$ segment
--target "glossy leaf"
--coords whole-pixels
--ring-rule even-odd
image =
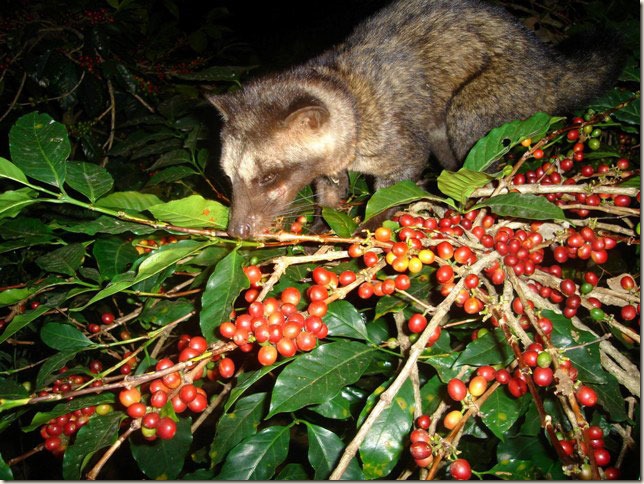
[[[406,180],[389,187],[378,190],[369,200],[366,207],[364,222],[385,211],[396,206],[422,199],[426,199],[440,201],[441,199],[431,195],[411,181]]]
[[[2,455],[0,455],[0,479],[4,481],[13,480],[14,480],[13,472],[11,471],[11,467],[6,463]]]
[[[165,203],[151,206],[146,209],[157,219],[177,226],[184,227],[200,228],[204,227],[222,229],[227,226],[228,220],[228,208],[215,201],[207,200],[198,195],[193,195],[186,198]]]
[[[280,481],[287,480],[293,480],[302,481],[309,480],[310,478],[303,464],[297,463],[287,463],[282,469],[278,475],[277,474],[276,480]]]
[[[359,225],[347,214],[338,210],[325,207],[322,210],[322,217],[330,227],[338,236],[347,238],[352,236]]]
[[[291,362],[295,358],[284,358],[286,359],[281,359],[272,365],[264,366],[257,370],[242,373],[237,379],[236,384],[230,393],[230,395],[224,407],[224,411],[228,411],[243,394],[257,382],[266,375],[273,372],[274,370]]]
[[[44,324],[40,332],[41,341],[50,347],[59,351],[69,351],[78,350],[95,344],[90,340],[77,328],[69,324],[51,322]]]
[[[216,340],[218,336],[215,331],[221,323],[228,320],[234,303],[241,291],[249,287],[249,281],[242,269],[242,258],[236,249],[220,261],[209,278],[201,299],[202,307],[200,314],[200,325],[202,334],[209,343]]]
[[[488,207],[497,215],[508,217],[521,218],[529,220],[565,220],[566,218],[561,208],[541,196],[529,194],[513,193],[509,193],[490,198],[481,203],[477,204],[475,208]]]
[[[311,410],[323,416],[328,418],[345,420],[351,417],[362,405],[368,396],[366,392],[355,386],[348,386],[341,389],[339,393],[332,398],[321,404],[310,407]]]
[[[456,362],[456,366],[468,365],[479,366],[482,361],[489,365],[499,364],[508,365],[514,358],[514,354],[506,341],[502,331],[498,328],[469,343],[463,351]]]
[[[316,480],[327,479],[337,464],[345,447],[345,443],[341,440],[339,436],[327,429],[307,422],[308,448],[308,460],[315,471],[314,478]],[[342,479],[356,480],[362,478],[362,473],[356,459],[354,457],[343,475]]]
[[[73,350],[54,354],[46,359],[41,366],[36,379],[35,388],[40,389],[52,380],[56,378],[55,372],[63,367],[68,361],[72,360],[77,353],[77,350]]]
[[[36,262],[40,268],[48,272],[57,273],[72,276],[76,275],[76,272],[82,263],[85,257],[85,247],[79,243],[67,245],[39,257]]]
[[[413,418],[413,391],[411,382],[408,378],[400,389],[389,406],[380,414],[369,431],[360,447],[360,457],[363,463],[363,471],[367,479],[380,479],[386,477],[397,464],[400,457],[408,442],[408,436],[412,426]]]
[[[12,380],[7,379],[0,377],[0,399],[15,400],[24,398],[29,396],[29,392],[20,384]]]
[[[129,274],[123,274],[118,278],[113,278],[111,284],[101,291],[98,292],[86,305],[81,308],[75,308],[75,310],[80,310],[100,300],[122,291],[136,284],[146,280],[158,274],[171,268],[178,262],[183,260],[191,255],[199,252],[212,243],[208,241],[200,242],[189,240],[183,240],[178,243],[164,246],[158,249],[143,261],[138,268],[136,276]]]
[[[15,181],[24,184],[28,183],[27,178],[22,170],[8,160],[0,156],[0,178],[3,178]]]
[[[99,199],[96,203],[96,205],[101,207],[128,210],[132,210],[137,212],[141,212],[149,208],[149,207],[163,203],[155,194],[147,194],[131,191],[128,192],[114,192]]]
[[[222,461],[228,452],[239,443],[245,439],[257,433],[258,426],[262,418],[268,398],[268,393],[256,393],[238,400],[233,411],[223,414],[217,425],[215,436],[212,442],[209,455],[212,460],[212,465],[215,465]]]
[[[65,451],[63,459],[63,478],[67,480],[80,480],[85,467],[93,455],[98,451],[113,444],[117,439],[121,421],[125,417],[122,413],[115,412],[105,415],[97,415],[92,417],[87,424],[80,428],[73,442]]]
[[[463,167],[473,171],[484,171],[503,155],[507,153],[524,139],[529,138],[534,142],[540,140],[547,132],[551,125],[563,118],[554,118],[542,111],[525,120],[515,120],[492,130],[484,137],[477,141],[466,157]]]
[[[217,476],[217,480],[263,480],[270,479],[275,473],[276,469],[287,457],[290,438],[290,428],[283,426],[271,426],[246,439],[231,450],[223,465],[221,473]]]
[[[368,366],[373,356],[374,348],[360,343],[345,341],[340,341],[322,345],[298,358],[279,374],[274,387],[268,418],[280,412],[294,411],[309,405],[322,403],[336,395],[342,388],[355,382],[360,378]]]
[[[140,317],[141,322],[149,323],[158,326],[163,326],[184,317],[190,312],[195,310],[194,303],[190,300],[181,298],[176,300],[148,300]]]
[[[483,173],[462,168],[456,172],[451,172],[444,169],[437,179],[439,191],[462,204],[464,204],[470,196],[476,189],[484,186],[489,183],[492,177]]]
[[[35,192],[29,188],[24,188],[13,191],[6,191],[0,194],[0,220],[6,218],[12,218],[19,214],[23,209],[35,203],[38,203],[36,191]]]
[[[511,398],[501,385],[492,394],[481,406],[481,412],[482,420],[486,427],[492,431],[497,438],[504,441],[508,431],[526,410],[523,399]]]
[[[67,163],[67,172],[66,183],[75,190],[85,196],[93,203],[112,189],[114,182],[113,178],[106,169],[96,164],[84,162],[73,162],[71,161]]]
[[[148,186],[152,186],[164,183],[171,183],[193,175],[200,174],[194,169],[187,166],[173,166],[164,169],[153,175],[148,181],[146,185]]]
[[[340,336],[363,340],[368,340],[368,335],[364,317],[353,305],[346,301],[340,300],[334,302],[329,305],[327,314],[323,318],[329,329],[329,336]]]
[[[51,309],[45,305],[42,305],[34,310],[26,311],[25,313],[16,315],[0,334],[0,343],[2,343],[19,331],[20,329],[24,328],[43,314]]]
[[[562,480],[566,478],[561,468],[561,463],[550,449],[546,447],[540,436],[508,436],[505,441],[499,443],[497,450],[497,458],[498,462],[523,461],[530,461],[539,469],[542,474],[542,478],[553,480]]]
[[[114,237],[112,238],[99,238],[94,242],[92,252],[98,266],[99,271],[103,280],[109,280],[128,269],[138,256],[138,253],[131,242],[118,238]]]
[[[192,443],[191,418],[181,418],[177,423],[177,428],[175,436],[169,440],[157,439],[152,442],[144,441],[137,432],[130,439],[130,443],[132,454],[142,472],[151,479],[164,480],[172,480],[177,478],[182,470]]]
[[[570,359],[578,371],[578,379],[586,383],[593,383],[602,384],[608,382],[608,374],[603,368],[601,364],[599,346],[596,336],[588,332],[574,327],[569,319],[552,311],[543,311],[543,316],[547,317],[553,322],[553,330],[551,336],[553,344],[558,348],[563,349],[570,347],[574,347],[565,351],[565,356]]]
[[[50,185],[62,188],[66,175],[66,162],[71,152],[71,146],[64,125],[55,121],[47,114],[32,112],[21,117],[10,130],[9,137],[9,146],[13,163],[23,171],[27,176]]]
[[[130,232],[137,235],[143,235],[153,233],[156,229],[152,227],[132,222],[128,222],[107,216],[101,216],[89,222],[85,221],[81,223],[65,225],[60,227],[68,232],[85,234],[93,236],[98,233],[111,234],[121,234],[126,232]]]

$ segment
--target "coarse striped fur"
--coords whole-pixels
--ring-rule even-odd
[[[319,206],[337,206],[347,189],[347,169],[374,176],[376,190],[405,179],[418,180],[431,154],[445,167],[455,170],[475,141],[500,124],[532,115],[536,110],[562,114],[582,106],[614,83],[623,65],[618,43],[603,39],[575,50],[573,39],[562,50],[548,47],[504,10],[476,0],[398,0],[360,24],[345,42],[301,65],[251,81],[236,93],[206,97],[219,109],[225,122],[222,132],[222,166],[233,185],[232,208],[228,231],[231,236],[248,239],[267,227],[278,213],[285,210],[301,188],[313,182]]]

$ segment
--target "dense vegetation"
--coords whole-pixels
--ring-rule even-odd
[[[308,234],[313,212],[308,189],[299,197],[297,214],[277,221],[273,230],[255,241],[232,241],[225,232],[229,189],[217,166],[217,115],[201,101],[201,87],[223,91],[237,88],[263,59],[234,35],[226,7],[136,0],[23,2],[1,20],[0,111],[0,412],[0,475],[3,479],[80,478],[258,479],[495,478],[506,479],[639,478],[640,318],[639,17],[622,4],[540,2],[518,12],[547,39],[557,40],[575,17],[619,27],[632,54],[617,87],[583,111],[562,119],[542,113],[498,127],[475,145],[460,172],[429,176],[427,191],[407,181],[371,195],[366,180],[352,175],[351,195],[341,210],[323,210],[329,234]],[[359,223],[401,204],[406,209],[372,233],[354,236]]]

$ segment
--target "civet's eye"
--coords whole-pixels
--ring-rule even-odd
[[[259,185],[264,186],[269,184],[276,180],[276,174],[274,173],[270,173],[263,175],[259,180]]]

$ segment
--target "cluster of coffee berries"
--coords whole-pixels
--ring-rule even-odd
[[[415,427],[410,434],[410,445],[409,450],[412,457],[419,467],[427,467],[431,465],[433,461],[433,456],[431,444],[431,437],[428,431],[431,424],[431,418],[427,415],[420,415],[415,421]]]
[[[40,434],[44,441],[44,448],[50,452],[57,456],[61,456],[64,452],[80,428],[87,424],[89,420],[97,411],[97,406],[87,406],[59,416],[51,419],[40,427]],[[106,407],[102,406],[101,412],[106,411]]]
[[[198,383],[206,373],[209,379],[232,376],[230,369],[231,360],[227,358],[221,358],[217,354],[208,365],[215,361],[219,361],[219,368],[216,372],[213,367],[201,369],[195,374],[191,373],[189,382],[183,371],[174,371],[156,379],[140,387],[131,387],[122,389],[119,394],[119,401],[126,409],[128,416],[134,419],[141,419],[141,430],[144,438],[151,441],[157,438],[164,439],[172,439],[176,433],[176,421],[163,410],[169,402],[175,414],[179,414],[189,410],[195,413],[202,413],[208,405],[208,397],[206,391]],[[208,347],[206,340],[201,336],[192,336],[185,334],[180,336],[177,346],[179,353],[178,362],[186,362],[195,359],[204,354]],[[155,366],[155,371],[160,372],[172,367],[177,363],[167,356],[158,361]]]
[[[318,339],[324,339],[328,333],[328,328],[321,318],[329,311],[326,301],[330,293],[338,287],[339,278],[336,274],[322,267],[318,267],[311,272],[314,284],[308,287],[306,294],[309,303],[304,312],[297,309],[303,296],[296,287],[288,287],[283,290],[279,299],[272,297],[267,298],[262,301],[257,300],[262,273],[258,266],[247,266],[244,271],[251,285],[243,296],[249,305],[245,313],[239,314],[219,326],[219,333],[223,338],[231,340],[245,352],[252,351],[255,343],[259,344],[258,361],[263,365],[271,365],[276,361],[278,356],[289,357],[293,356],[299,351],[307,352],[316,347]]]

